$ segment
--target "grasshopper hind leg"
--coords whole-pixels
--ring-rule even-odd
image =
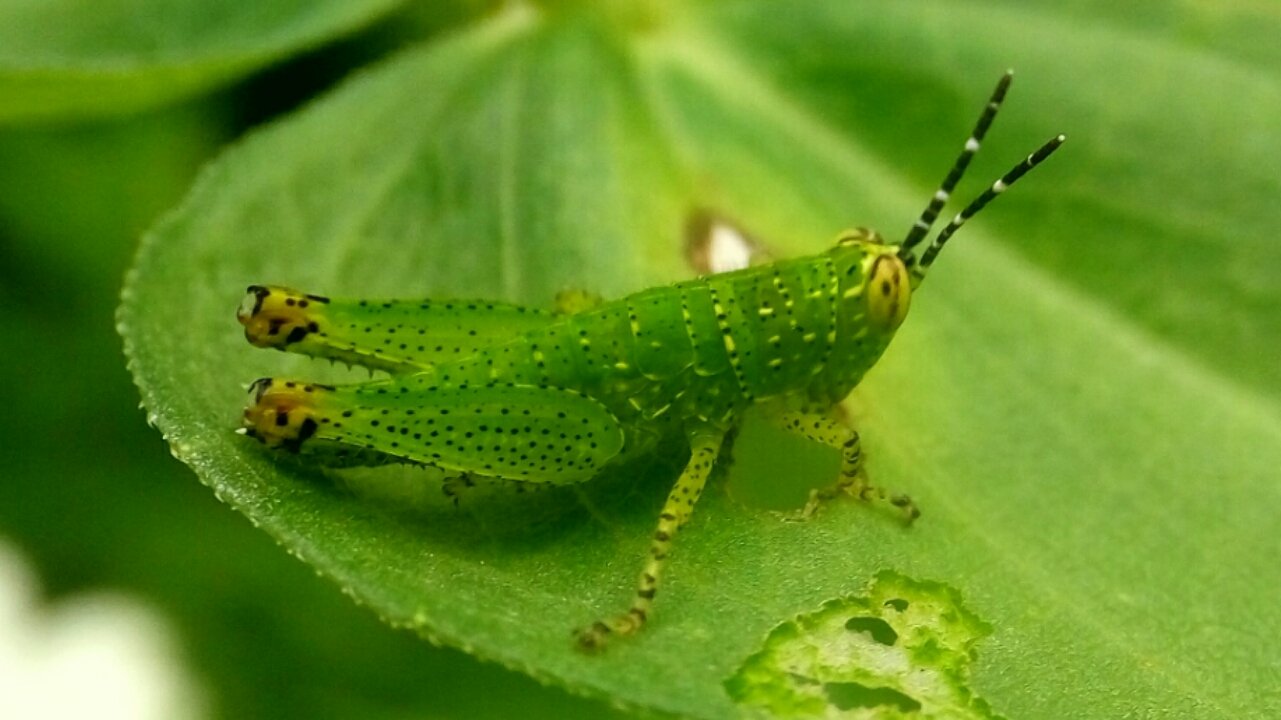
[[[318,395],[334,390],[331,386],[303,382],[281,381],[271,378],[262,378],[253,382],[249,388],[250,401],[243,413],[242,434],[257,439],[269,447],[297,452],[305,442],[314,436],[322,423],[328,424],[333,422],[317,400]]]
[[[372,458],[375,464],[398,462],[431,466],[456,473],[539,483],[564,484],[588,481],[623,448],[623,430],[609,410],[593,399],[571,390],[506,383],[436,385],[434,375],[424,374],[338,386],[267,378],[253,383],[243,419],[243,432],[273,449],[281,449],[330,465],[352,465],[351,461],[330,462],[345,453],[348,458]]]

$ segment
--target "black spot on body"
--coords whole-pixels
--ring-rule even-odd
[[[319,425],[312,417],[307,417],[301,424],[299,430],[297,442],[300,443],[312,437],[318,429]]]

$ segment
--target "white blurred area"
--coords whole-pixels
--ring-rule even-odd
[[[140,601],[115,593],[81,594],[47,605],[42,603],[36,578],[20,554],[0,538],[0,718],[7,720],[45,720],[79,718],[146,720],[186,720],[204,716],[202,698],[191,675],[181,662],[175,637],[159,614]]]
[[[716,222],[711,225],[709,236],[707,239],[710,273],[728,272],[747,268],[752,262],[755,249],[752,242],[737,228],[724,222]]]
[[[686,258],[693,270],[700,276],[734,271],[772,261],[769,251],[734,222],[712,210],[700,208],[692,211],[686,219],[685,230]]]

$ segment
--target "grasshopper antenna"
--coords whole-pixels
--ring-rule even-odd
[[[1001,78],[958,157],[939,188],[900,245],[897,254],[911,274],[911,284],[914,289],[924,278],[925,273],[950,237],[968,220],[1020,178],[1047,158],[1067,139],[1061,134],[1052,138],[995,182],[983,193],[957,214],[929,245],[918,261],[915,249],[930,231],[940,212],[967,169],[999,110],[1013,78],[1013,71],[1009,70]]]
[[[1041,163],[1060,147],[1066,139],[1066,135],[1061,134],[1052,138],[995,182],[951,220],[925,251],[920,260],[919,267],[912,268],[914,286],[919,283],[948,239],[969,219],[1029,171]]]
[[[919,218],[915,222],[900,245],[898,256],[911,271],[917,262],[914,249],[927,235],[956,186],[963,176],[998,112],[1013,78],[1013,70],[1007,70],[998,83],[957,159]]]

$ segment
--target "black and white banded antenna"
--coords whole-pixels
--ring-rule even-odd
[[[1060,134],[1051,139],[996,181],[952,219],[949,223],[939,234],[922,255],[918,268],[913,269],[913,274],[922,278],[949,238],[969,219],[1028,172],[1049,157],[1066,139],[1066,135]]]
[[[956,186],[962,178],[972,159],[979,149],[984,138],[999,110],[1013,78],[1013,70],[1007,70],[998,83],[962,150],[940,186],[933,196],[900,245],[899,255],[910,269],[915,263],[914,248],[928,233]]]
[[[911,273],[913,288],[917,285],[947,240],[970,218],[1021,177],[1055,151],[1067,137],[1061,134],[1053,138],[1004,175],[972,202],[948,224],[928,247],[918,262],[915,249],[929,232],[978,150],[1004,99],[1013,78],[1013,71],[1009,70],[1002,76],[959,155],[942,183],[900,244],[897,254]]]

